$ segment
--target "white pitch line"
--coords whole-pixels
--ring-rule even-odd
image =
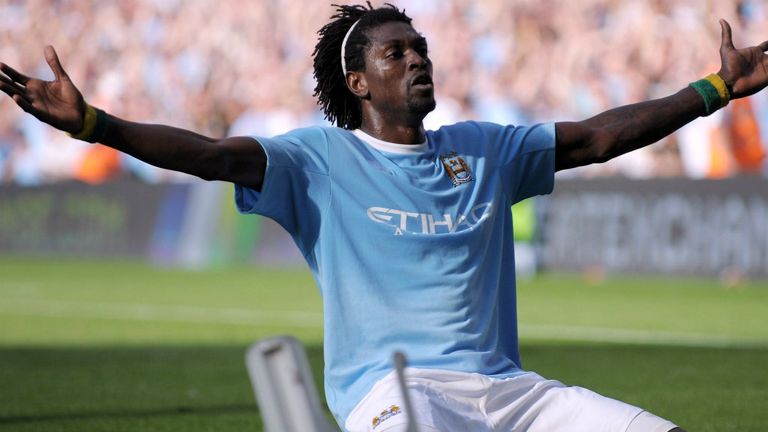
[[[567,340],[593,342],[642,344],[653,344],[698,347],[768,347],[768,340],[755,338],[741,338],[699,333],[665,331],[655,330],[644,330],[564,325],[542,325],[521,323],[519,330],[520,337],[534,339]]]
[[[103,303],[56,300],[26,300],[5,298],[0,303],[0,313],[7,315],[39,316],[74,318],[120,319],[124,320],[201,323],[240,325],[269,325],[305,328],[322,328],[322,313],[298,311],[233,308],[222,308],[180,305]]]
[[[41,316],[67,318],[87,318],[141,321],[176,322],[260,326],[268,325],[301,328],[321,328],[323,320],[320,312],[234,308],[223,308],[183,305],[143,304],[132,304],[31,299],[4,299],[0,303],[0,314],[20,316]],[[521,338],[613,343],[654,344],[699,347],[768,347],[768,340],[731,337],[697,333],[641,330],[598,327],[560,325],[528,324],[522,322],[519,329]]]

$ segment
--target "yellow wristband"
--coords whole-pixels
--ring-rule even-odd
[[[71,134],[72,133],[67,133],[70,137],[75,139],[82,140],[86,140],[93,135],[96,128],[97,122],[97,113],[95,108],[88,104],[86,104],[86,108],[83,122],[83,126],[79,132]]]
[[[713,73],[704,78],[714,86],[721,100],[721,107],[725,106],[729,103],[730,99],[730,94],[724,81],[718,74]]]

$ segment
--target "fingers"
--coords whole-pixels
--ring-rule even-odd
[[[69,78],[67,74],[62,67],[56,52],[52,46],[49,45],[44,48],[44,53],[46,61],[53,72],[57,81],[59,81],[63,79],[68,80]]]
[[[12,80],[22,85],[26,85],[30,78],[18,72],[14,69],[6,64],[0,62],[0,70],[8,76]]]
[[[20,95],[14,95],[12,98],[22,110],[31,114],[33,111],[32,103],[25,99]]]
[[[4,84],[13,89],[19,92],[23,92],[25,89],[25,87],[9,78],[4,75],[0,74],[0,83]]]
[[[728,22],[724,19],[720,19],[721,31],[721,50],[725,48],[730,50],[735,49],[732,39],[732,31],[730,26]]]
[[[4,76],[0,75],[0,91],[2,91],[12,98],[17,96],[25,100],[29,101],[26,95],[26,89],[19,84]]]

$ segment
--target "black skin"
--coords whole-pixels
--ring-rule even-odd
[[[422,122],[424,117],[435,108],[434,90],[431,84],[414,87],[413,82],[415,78],[423,78],[431,83],[432,63],[428,56],[427,41],[409,25],[401,22],[391,22],[369,30],[368,35],[372,43],[366,57],[366,72],[347,72],[347,81],[349,89],[361,99],[362,117],[361,129],[370,135],[386,141],[407,144],[424,142],[425,134]]]
[[[423,118],[435,107],[434,91],[431,85],[414,86],[413,78],[420,75],[432,76],[432,64],[428,56],[426,41],[409,25],[402,23],[387,23],[368,31],[373,44],[366,55],[366,72],[348,72],[346,77],[349,90],[360,97],[363,115],[361,129],[372,136],[387,141],[408,144],[424,142]],[[259,142],[247,136],[217,139],[170,126],[135,123],[111,116],[102,143],[159,167],[188,173],[207,180],[223,180],[260,191],[266,168],[266,156]],[[703,114],[705,110],[704,102],[695,90],[687,87],[668,97],[612,109],[581,122],[562,122],[556,124],[556,169],[561,170],[604,161],[655,142]],[[48,46],[43,53],[55,76],[53,82],[25,76],[4,63],[0,63],[0,89],[10,97],[25,111],[57,129],[75,133],[82,129],[85,109],[84,99],[63,68],[53,47]],[[768,86],[768,40],[756,46],[737,49],[733,46],[731,29],[727,21],[721,20],[720,76],[726,82],[733,99],[751,95]]]
[[[434,108],[434,92],[428,85],[415,88],[410,80],[418,74],[432,74],[432,67],[423,38],[409,25],[401,23],[387,23],[368,31],[373,43],[366,57],[366,72],[347,72],[347,83],[351,91],[360,97],[363,110],[362,129],[374,137],[388,141],[407,144],[424,142],[423,118]],[[111,116],[102,143],[159,167],[188,173],[207,180],[221,180],[260,190],[266,168],[266,156],[260,144],[250,137],[210,138],[190,131],[168,126],[136,123]],[[688,87],[668,97],[612,109],[581,122],[562,122],[556,124],[556,169],[560,170],[604,161],[655,142],[703,114],[705,110],[703,99],[692,89]],[[60,130],[75,133],[82,129],[85,106],[84,98],[67,75],[53,47],[48,46],[43,53],[55,76],[54,81],[45,81],[24,75],[4,63],[0,63],[0,89],[10,97],[26,112]],[[721,20],[721,67],[718,74],[725,80],[733,99],[752,95],[768,85],[768,40],[756,46],[737,49],[733,46],[731,29],[727,21]]]

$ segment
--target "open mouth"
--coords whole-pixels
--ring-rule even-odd
[[[433,88],[433,83],[432,78],[427,74],[423,74],[414,78],[411,83],[411,87],[422,88]]]

